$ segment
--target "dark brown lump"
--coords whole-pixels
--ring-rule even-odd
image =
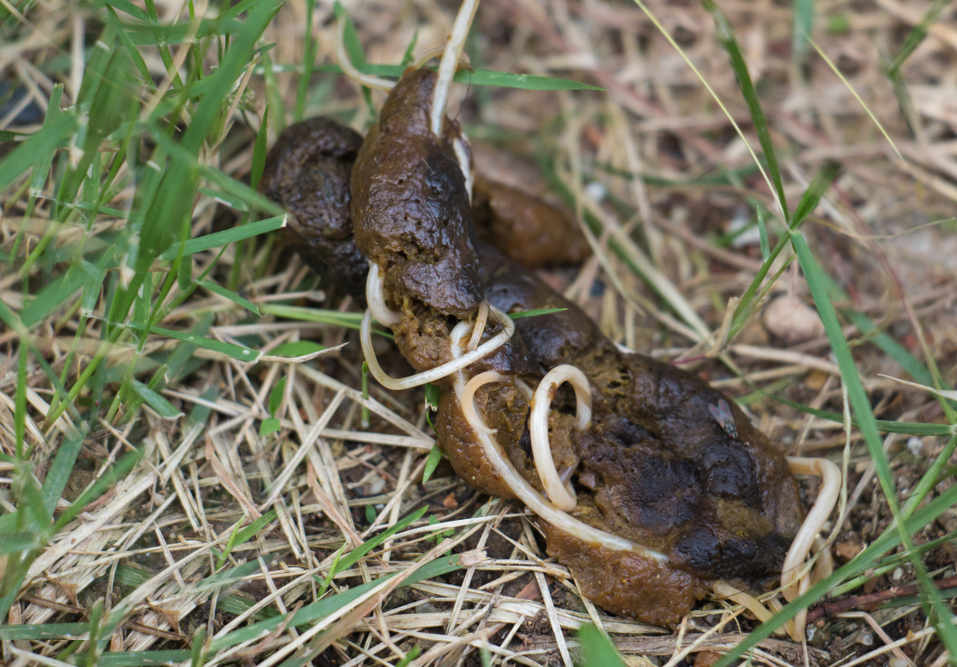
[[[261,185],[263,193],[286,209],[290,215],[285,232],[287,241],[300,255],[307,264],[323,278],[323,284],[345,292],[364,301],[364,286],[368,263],[355,244],[350,209],[350,176],[355,158],[362,141],[361,135],[329,118],[316,117],[285,128],[268,154]]]
[[[555,418],[567,418],[573,411],[572,393],[559,390],[554,402],[551,432],[567,435],[570,445],[554,447],[556,462],[568,446],[574,450],[563,457],[578,462],[573,480],[580,502],[574,513],[591,524],[666,553],[681,569],[706,578],[741,578],[753,582],[777,572],[803,515],[796,485],[783,456],[729,399],[693,374],[642,355],[620,351],[577,306],[556,293],[528,271],[505,258],[493,248],[480,246],[490,303],[506,311],[561,307],[565,311],[516,321],[518,338],[523,339],[532,366],[539,369],[538,376],[558,364],[568,363],[583,369],[592,385],[594,409],[591,426],[582,433],[567,428],[555,429]],[[541,487],[525,455],[516,455],[514,446],[500,436],[499,440],[517,468],[533,486]],[[484,412],[489,420],[512,408],[499,402]]]
[[[352,211],[356,242],[363,253],[383,270],[385,291],[394,301],[398,295],[419,301],[438,313],[464,319],[473,313],[483,298],[478,276],[478,260],[471,240],[468,195],[464,178],[456,161],[452,141],[462,135],[456,122],[446,118],[442,138],[434,137],[429,126],[429,112],[436,74],[428,70],[407,70],[389,95],[359,152],[352,174]]]
[[[406,359],[415,370],[421,371],[433,368],[452,359],[450,340],[451,329],[455,322],[419,303],[408,299],[403,303],[402,318],[392,329],[396,344]],[[534,372],[523,339],[514,337],[502,346],[471,366],[473,372],[496,370],[503,373],[525,374]],[[486,326],[486,338],[501,332],[501,324],[490,320]]]
[[[511,259],[531,269],[560,264],[578,264],[586,259],[590,251],[588,244],[575,222],[562,210],[518,188],[478,175],[475,181],[472,208],[473,221],[478,235],[498,248]]]
[[[313,152],[305,150],[308,127],[293,130],[270,154],[266,191],[294,213],[296,230],[324,271],[335,260],[328,244],[360,260],[347,273],[360,292],[366,269],[365,254],[383,269],[386,295],[403,316],[393,330],[399,351],[419,371],[450,359],[449,335],[457,320],[472,315],[483,298],[505,312],[564,307],[563,312],[516,320],[516,333],[506,346],[469,368],[472,374],[491,367],[509,374],[507,381],[478,390],[476,405],[519,474],[542,492],[530,451],[527,423],[528,399],[519,388],[518,377],[533,387],[550,368],[566,362],[582,368],[592,385],[594,409],[591,425],[582,433],[573,428],[574,402],[568,387],[557,390],[548,422],[553,456],[560,471],[571,468],[579,502],[572,515],[583,522],[668,554],[669,563],[661,564],[630,552],[612,552],[545,525],[549,552],[569,567],[587,595],[604,608],[655,623],[674,624],[703,593],[705,579],[735,577],[756,583],[779,568],[787,545],[797,530],[803,510],[785,459],[732,402],[694,375],[641,355],[621,352],[583,312],[522,267],[484,244],[473,245],[468,194],[451,146],[459,127],[448,119],[441,139],[432,136],[427,119],[435,75],[410,69],[395,87],[349,172],[355,136],[334,141],[338,129],[314,125],[331,133],[334,139],[312,139]],[[457,472],[472,486],[507,498],[512,492],[487,461],[452,392],[445,391],[436,424],[440,442]],[[546,214],[525,216],[527,229],[495,233],[495,219],[507,216],[503,203],[492,205],[478,196],[475,210],[491,226],[490,239],[510,246],[549,227]],[[572,246],[563,228],[545,255]],[[536,263],[549,259],[522,252],[523,259]],[[294,190],[298,181],[308,184],[301,198]],[[329,277],[340,280],[347,274],[338,267]],[[291,166],[273,164],[288,154]],[[500,329],[492,323],[485,338]]]

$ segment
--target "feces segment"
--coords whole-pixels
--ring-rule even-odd
[[[432,134],[429,123],[429,113],[436,74],[424,69],[407,71],[390,93],[360,150],[352,174],[352,214],[357,245],[370,260],[378,264],[383,274],[386,297],[392,300],[413,299],[439,313],[465,319],[473,314],[484,296],[478,278],[478,260],[471,238],[469,199],[464,177],[457,163],[452,142],[462,136],[457,123],[447,118],[441,138]]]
[[[357,152],[362,143],[361,135],[329,118],[317,117],[287,127],[268,153],[261,185],[264,194],[282,205],[290,215],[285,232],[287,242],[293,246],[308,265],[322,277],[324,287],[333,287],[364,301],[364,285],[369,264],[354,242],[350,206],[350,176]]]
[[[465,180],[456,158],[454,141],[463,141],[457,123],[446,119],[442,137],[432,135],[428,118],[435,76],[428,70],[407,70],[386,100],[378,120],[356,154],[356,134],[321,119],[289,128],[271,152],[263,187],[294,214],[290,225],[302,242],[304,256],[334,282],[353,290],[364,275],[364,256],[379,266],[388,305],[402,314],[392,333],[403,356],[418,370],[435,367],[451,358],[450,331],[458,320],[473,318],[483,299],[505,312],[558,307],[565,311],[516,321],[516,332],[508,344],[467,369],[469,377],[491,367],[507,375],[505,381],[479,388],[474,403],[513,467],[534,488],[543,493],[530,450],[528,392],[557,364],[572,364],[585,372],[592,390],[593,416],[586,430],[575,429],[575,399],[566,386],[556,390],[548,420],[549,442],[556,469],[569,476],[578,496],[571,515],[579,521],[666,556],[661,559],[604,547],[545,524],[548,552],[569,567],[589,598],[609,610],[658,624],[675,624],[706,591],[706,579],[741,578],[755,586],[778,570],[803,514],[794,480],[783,457],[730,400],[692,374],[647,357],[620,351],[579,308],[491,246],[473,242],[473,216],[485,222],[485,237],[512,247],[516,238],[544,238],[561,259],[582,253],[573,226],[547,225],[547,209],[520,205],[522,223],[503,223],[505,200],[517,201],[513,193],[492,198],[480,185],[475,208],[470,210]],[[439,440],[457,473],[475,488],[504,497],[515,496],[487,458],[453,391],[444,391],[437,422]],[[552,255],[523,251],[517,255],[538,266]],[[327,131],[328,140],[312,134]]]

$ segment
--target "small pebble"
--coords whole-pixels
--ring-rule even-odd
[[[763,320],[766,328],[773,334],[788,343],[793,344],[806,341],[824,334],[823,326],[816,311],[797,296],[785,294],[774,298],[764,311]]]
[[[844,560],[851,560],[864,548],[859,542],[852,540],[838,542],[835,546],[835,552],[838,557]]]
[[[585,186],[586,194],[591,198],[599,202],[603,200],[608,192],[602,183],[596,181],[592,181]]]
[[[913,456],[917,457],[921,456],[923,448],[923,443],[921,439],[917,437],[913,436],[907,440],[907,447],[910,452]]]

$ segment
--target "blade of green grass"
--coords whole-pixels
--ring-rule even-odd
[[[26,454],[25,434],[26,420],[27,361],[29,350],[27,345],[21,344],[18,351],[18,359],[17,380],[15,394],[14,423],[15,450],[17,459],[23,460]]]
[[[62,92],[62,86],[56,86],[48,107],[47,116],[41,128],[9,153],[0,163],[0,192],[11,183],[34,167],[49,164],[55,151],[62,147],[73,134],[78,124],[75,115],[59,110],[59,99]]]
[[[578,631],[578,638],[582,646],[583,664],[589,667],[624,667],[625,664],[619,655],[614,645],[606,634],[600,630],[592,623],[585,623]]]
[[[322,323],[358,329],[361,322],[362,315],[358,313],[341,312],[341,311],[266,303],[262,305],[263,313],[270,315],[303,321]]]
[[[209,280],[197,279],[196,284],[211,292],[228,300],[243,308],[258,317],[263,314],[260,307],[237,293]]]
[[[757,307],[759,291],[774,262],[789,242],[787,235],[782,237],[764,261],[740,299],[732,318],[732,322],[728,332],[727,341],[730,342],[744,327]],[[821,169],[807,189],[795,209],[788,228],[792,232],[798,230],[817,205],[823,195],[837,177],[840,168],[835,164],[828,164]],[[783,272],[783,267],[775,276],[775,280]]]
[[[535,317],[566,311],[567,308],[560,307],[556,308],[549,308],[533,309],[508,313],[509,317],[514,320],[526,318]]]
[[[873,321],[862,313],[850,308],[841,308],[841,314],[851,321],[858,329],[862,335],[893,359],[920,384],[933,385],[933,378],[925,366],[905,348],[887,334],[879,330]],[[848,297],[833,284],[832,294],[837,293],[837,298],[846,302]]]
[[[130,384],[134,391],[152,408],[164,419],[171,420],[175,420],[183,416],[183,413],[172,405],[162,396],[146,385],[135,379],[131,379]]]
[[[84,622],[68,623],[30,624],[0,626],[0,639],[7,641],[26,640],[42,640],[74,637],[79,638],[89,632],[89,624]]]
[[[237,360],[247,362],[254,362],[259,358],[260,352],[251,348],[206,337],[198,336],[191,333],[173,330],[162,327],[154,326],[149,330],[153,333],[176,339],[207,349],[215,351]]]
[[[807,55],[807,36],[812,35],[815,13],[815,0],[795,0],[793,15],[792,38],[792,58],[795,64],[801,65],[805,62]]]
[[[881,420],[874,421],[881,432],[928,436],[945,436],[954,435],[957,430],[957,425]],[[844,419],[842,415],[836,412],[813,408],[774,394],[765,394],[779,402],[811,415],[837,423],[843,423]],[[856,421],[852,419],[852,424],[856,426]]]
[[[431,477],[443,457],[442,451],[438,445],[434,445],[429,453],[423,469],[422,478],[422,483],[425,484]]]
[[[266,555],[221,572],[217,572],[195,583],[195,591],[200,592],[207,592],[221,589],[242,579],[262,570],[262,568],[268,566],[275,557],[274,553]],[[248,526],[241,529],[238,539],[243,542],[249,539],[262,529],[269,521],[262,521],[263,518],[268,517],[268,512]],[[235,542],[232,547],[236,546],[242,542]],[[271,519],[275,519],[275,513]]]
[[[888,73],[897,74],[901,67],[923,41],[926,37],[930,26],[937,21],[944,8],[952,2],[952,0],[934,0],[919,24],[913,27],[906,37],[903,45],[887,66]]]
[[[212,639],[209,650],[211,655],[237,644],[267,635],[278,627],[299,627],[313,623],[333,613],[343,606],[356,599],[395,575],[391,574],[351,588],[305,606],[295,612],[252,624],[221,637]],[[422,581],[458,570],[462,568],[458,553],[439,558],[422,566],[403,582],[402,587],[408,587]],[[108,667],[113,664],[106,660],[110,654],[105,654],[102,663]]]
[[[143,451],[136,449],[125,454],[121,457],[110,467],[105,471],[72,503],[57,518],[54,528],[59,530],[71,521],[91,503],[116,485],[116,483],[130,473],[143,456]]]
[[[252,164],[250,171],[250,187],[257,191],[264,171],[265,163],[268,152],[267,144],[269,132],[269,106],[264,111],[256,137],[254,144]]]
[[[225,245],[271,232],[281,228],[285,221],[285,215],[280,215],[198,237],[186,240],[172,246],[159,255],[159,259],[169,261],[181,256],[186,256],[212,249],[221,247]]]
[[[344,571],[353,565],[374,549],[401,530],[422,517],[429,508],[423,507],[411,514],[403,518],[395,524],[376,536],[366,541],[344,556],[338,561],[333,570],[333,574]]]
[[[786,222],[790,222],[790,215],[787,203],[781,174],[767,121],[742,53],[725,16],[712,0],[702,0],[703,7],[711,13],[716,27],[717,38],[730,56],[730,65],[736,76],[739,88],[748,106],[757,136],[761,145],[773,186]]]
[[[66,438],[57,448],[57,452],[44,480],[43,488],[44,504],[48,512],[52,513],[61,497],[71,475],[88,429],[85,423],[80,430]]]
[[[461,70],[456,73],[454,81],[462,84],[479,87],[490,87],[511,88],[534,91],[604,91],[602,87],[559,77],[515,73],[481,68],[471,70]],[[400,65],[376,64],[359,64],[353,59],[354,64],[361,73],[379,76],[398,78],[405,69]],[[317,69],[333,72],[342,72],[340,67],[333,65],[327,65]]]
[[[271,522],[276,519],[276,511],[271,509],[255,520],[248,525],[240,527],[238,524],[230,536],[225,547],[217,559],[217,569],[222,568],[231,553],[234,549],[252,538],[260,532]]]

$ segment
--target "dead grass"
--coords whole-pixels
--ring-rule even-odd
[[[198,363],[161,393],[182,414],[164,419],[148,408],[131,420],[105,412],[83,442],[59,512],[108,464],[137,447],[144,455],[133,469],[52,538],[32,563],[7,624],[88,623],[96,603],[103,605],[108,653],[189,649],[200,630],[215,649],[204,664],[277,664],[294,654],[323,665],[395,664],[419,651],[410,664],[481,664],[485,650],[492,664],[560,664],[578,653],[574,629],[590,620],[611,633],[630,665],[706,665],[712,652],[732,647],[756,623],[731,604],[704,603],[674,632],[607,615],[582,598],[565,568],[545,557],[534,519],[516,506],[475,494],[443,463],[425,484],[421,475],[433,441],[421,392],[389,393],[372,383],[364,395],[356,336],[343,326],[251,317],[234,303],[214,295],[185,301],[161,323],[171,329],[211,314],[210,337],[267,351],[286,341],[316,340],[329,350],[304,364],[269,359],[252,365],[201,349]],[[623,344],[669,360],[697,358],[687,365],[747,404],[756,423],[792,455],[810,452],[848,462],[847,501],[832,549],[841,564],[875,540],[892,519],[857,431],[770,399],[764,391],[819,410],[845,413],[841,379],[796,263],[783,272],[766,301],[787,300],[788,323],[756,314],[728,347],[708,345],[724,320],[729,299],[744,293],[762,259],[755,226],[731,237],[752,215],[749,198],[773,210],[773,200],[728,121],[640,9],[627,3],[514,0],[485,0],[475,21],[472,60],[487,68],[579,78],[603,86],[604,94],[461,88],[450,106],[474,139],[480,169],[556,197],[555,185],[544,182],[535,160],[549,164],[570,191],[588,193],[591,209],[643,253],[674,286],[697,322],[671,310],[611,253],[601,252],[578,269],[548,274]],[[910,99],[903,111],[882,65],[926,11],[925,3],[817,1],[814,37],[899,147],[899,158],[846,87],[812,49],[801,66],[792,57],[791,4],[722,1],[758,87],[777,142],[789,201],[796,201],[824,161],[840,163],[841,175],[804,228],[819,260],[859,310],[918,359],[932,358],[953,387],[957,357],[957,13],[947,8],[901,71]],[[816,620],[807,648],[779,638],[763,641],[753,662],[772,665],[947,664],[918,601],[903,595],[880,609],[856,608]],[[257,305],[284,300],[348,313],[355,305],[331,300],[298,261],[272,244],[259,243],[244,258],[228,247],[213,275],[241,275],[242,295]],[[364,3],[349,7],[370,62],[397,62],[417,29],[420,52],[441,43],[455,13],[449,4],[425,0],[410,4]],[[693,3],[647,2],[750,136],[750,118],[707,13]],[[848,322],[846,331],[878,419],[943,424],[945,417],[933,396],[880,375],[906,376],[896,361]],[[21,82],[42,108],[50,93],[42,65],[55,55],[70,56],[70,29],[94,30],[49,1],[32,7],[27,17],[48,36],[0,47],[4,80]],[[72,377],[98,346],[97,323],[78,331],[72,311],[56,313],[38,327],[37,347],[55,372]],[[36,478],[43,480],[74,414],[46,424],[52,387],[48,377],[31,361],[26,426]],[[883,442],[904,499],[947,442],[944,437],[887,433]],[[369,116],[356,88],[344,78],[320,72],[309,113],[344,114],[361,130]],[[12,455],[19,336],[0,331],[0,445]],[[9,664],[82,657],[85,642],[61,635],[3,641]],[[917,544],[948,537],[923,555],[933,577],[954,577],[956,514],[953,507],[913,536]],[[266,31],[275,64],[301,61],[303,5],[290,2]],[[245,180],[253,153],[248,114],[236,114],[220,167]],[[42,210],[28,229],[9,220],[24,215],[16,198],[4,202],[0,241],[7,252],[21,228],[33,244],[44,229]],[[872,570],[859,595],[913,582],[911,567],[902,559]],[[316,9],[317,63],[333,63],[336,37],[330,6]],[[419,507],[428,512],[343,568],[336,563]],[[232,214],[207,202],[195,211],[194,236],[234,223]],[[363,584],[369,586],[297,627],[290,614]],[[6,265],[0,279],[0,300],[14,309],[23,306],[16,266]],[[244,104],[250,112],[278,111],[259,77],[252,77]],[[277,73],[275,90],[292,109],[298,82],[294,74]],[[156,348],[113,347],[116,365],[174,343],[156,338]],[[416,581],[416,569],[452,553],[446,572]],[[281,621],[242,638],[235,631],[270,618]],[[261,436],[259,425],[274,414],[280,430]],[[209,578],[224,569],[241,568],[228,583]],[[162,15],[176,15],[179,3],[157,2]],[[8,477],[0,501],[11,512]]]

